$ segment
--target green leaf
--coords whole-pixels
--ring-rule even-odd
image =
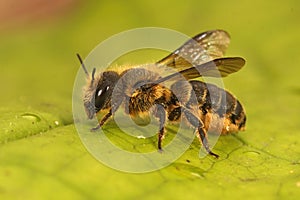
[[[299,143],[300,129],[299,117],[300,105],[299,65],[300,61],[299,52],[300,31],[298,27],[300,15],[298,1],[273,2],[238,2],[234,1],[218,2],[208,2],[189,1],[182,3],[154,2],[137,2],[133,3],[105,1],[101,2],[93,1],[83,3],[60,21],[53,21],[43,24],[7,30],[0,33],[1,98],[0,119],[0,199],[191,199],[298,199],[300,195],[300,147]],[[228,51],[228,56],[243,56],[247,62],[246,66],[239,72],[224,79],[225,86],[245,105],[247,116],[247,130],[234,135],[221,136],[212,150],[221,156],[218,160],[210,156],[199,158],[200,143],[196,137],[184,154],[170,165],[154,172],[135,174],[118,171],[107,166],[93,157],[81,141],[73,122],[71,105],[73,84],[79,64],[75,55],[78,52],[85,55],[99,42],[116,33],[135,27],[160,26],[178,30],[190,36],[199,32],[216,28],[223,28],[231,33],[232,41]],[[144,152],[155,150],[157,142],[156,135],[145,140],[123,134],[112,121],[103,128],[107,130],[105,134],[115,145],[132,152]],[[159,55],[131,58],[130,63],[150,62],[166,55],[160,51]],[[164,144],[170,143],[175,136],[176,126],[169,125],[167,134]]]

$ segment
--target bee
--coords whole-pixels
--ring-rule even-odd
[[[94,131],[103,126],[114,114],[123,102],[125,105],[125,111],[131,118],[143,118],[144,115],[150,114],[157,118],[159,123],[158,132],[158,149],[162,151],[162,143],[165,133],[165,128],[167,121],[174,122],[179,121],[183,116],[190,126],[194,127],[199,139],[207,152],[218,159],[219,156],[211,151],[207,137],[208,130],[213,131],[218,131],[222,134],[234,133],[245,129],[246,121],[246,116],[245,111],[241,103],[229,92],[213,84],[194,79],[201,77],[225,77],[232,73],[239,71],[245,64],[245,60],[240,57],[223,57],[230,41],[230,36],[225,30],[213,30],[198,34],[186,42],[180,47],[164,58],[153,64],[135,66],[120,72],[112,70],[105,71],[96,75],[96,69],[94,68],[90,76],[79,54],[77,55],[88,79],[87,84],[84,89],[83,101],[86,114],[89,119],[94,118],[99,111],[107,111],[105,115],[98,121],[98,125],[90,130]],[[151,70],[155,68],[159,69],[165,67],[175,70],[176,72],[162,77],[159,72]],[[170,87],[166,87],[163,83],[174,80]],[[180,77],[184,77],[187,81],[180,80]],[[196,98],[196,102],[191,100]]]

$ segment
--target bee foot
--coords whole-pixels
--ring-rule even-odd
[[[165,151],[162,149],[158,149],[158,153],[162,153],[161,154]]]
[[[213,156],[217,159],[219,158],[219,155],[216,154],[210,151],[209,154]]]
[[[100,125],[98,125],[98,126],[90,129],[91,132],[95,132],[96,131],[100,128]]]

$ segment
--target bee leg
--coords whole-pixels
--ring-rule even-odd
[[[155,115],[159,120],[160,126],[159,124],[158,140],[158,150],[161,151],[162,151],[162,141],[164,137],[165,131],[166,114],[166,112],[163,106],[159,104],[157,104],[156,107],[156,111]]]
[[[216,154],[211,151],[209,146],[207,136],[206,131],[203,126],[201,127],[200,125],[198,128],[198,133],[200,137],[201,141],[205,148],[208,153],[216,158],[220,157],[219,156],[219,155]]]
[[[192,113],[187,109],[186,108],[182,108],[185,115],[188,121],[195,127],[197,127],[197,131],[201,140],[202,143],[206,151],[211,155],[217,158],[219,157],[219,156],[211,151],[209,146],[207,137],[206,130],[205,130],[203,122],[199,119]]]
[[[112,117],[112,111],[111,110],[100,120],[99,121],[97,126],[91,129],[91,131],[95,131],[99,129],[109,118],[111,115]]]

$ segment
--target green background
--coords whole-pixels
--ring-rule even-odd
[[[300,13],[300,2],[296,0],[274,1],[248,1],[238,0],[216,1],[186,1],[79,1],[67,12],[37,23],[30,23],[0,30],[0,94],[0,199],[61,199],[65,198],[80,199],[239,199],[300,199],[300,148],[299,139],[300,133],[299,112],[300,104],[299,63],[300,29],[299,25]],[[168,167],[151,173],[141,174],[132,174],[120,172],[105,166],[91,156],[81,142],[73,124],[72,113],[72,94],[73,84],[79,65],[75,53],[79,52],[84,57],[99,43],[112,35],[129,29],[147,26],[170,28],[191,36],[200,32],[217,28],[227,30],[231,35],[232,39],[227,55],[244,57],[247,61],[246,66],[239,72],[224,79],[225,86],[239,98],[246,108],[248,119],[247,130],[238,134],[220,137],[213,150],[221,156],[218,160],[211,157],[198,158],[199,142],[195,141],[184,155]],[[116,132],[109,137],[115,142],[125,140]]]

